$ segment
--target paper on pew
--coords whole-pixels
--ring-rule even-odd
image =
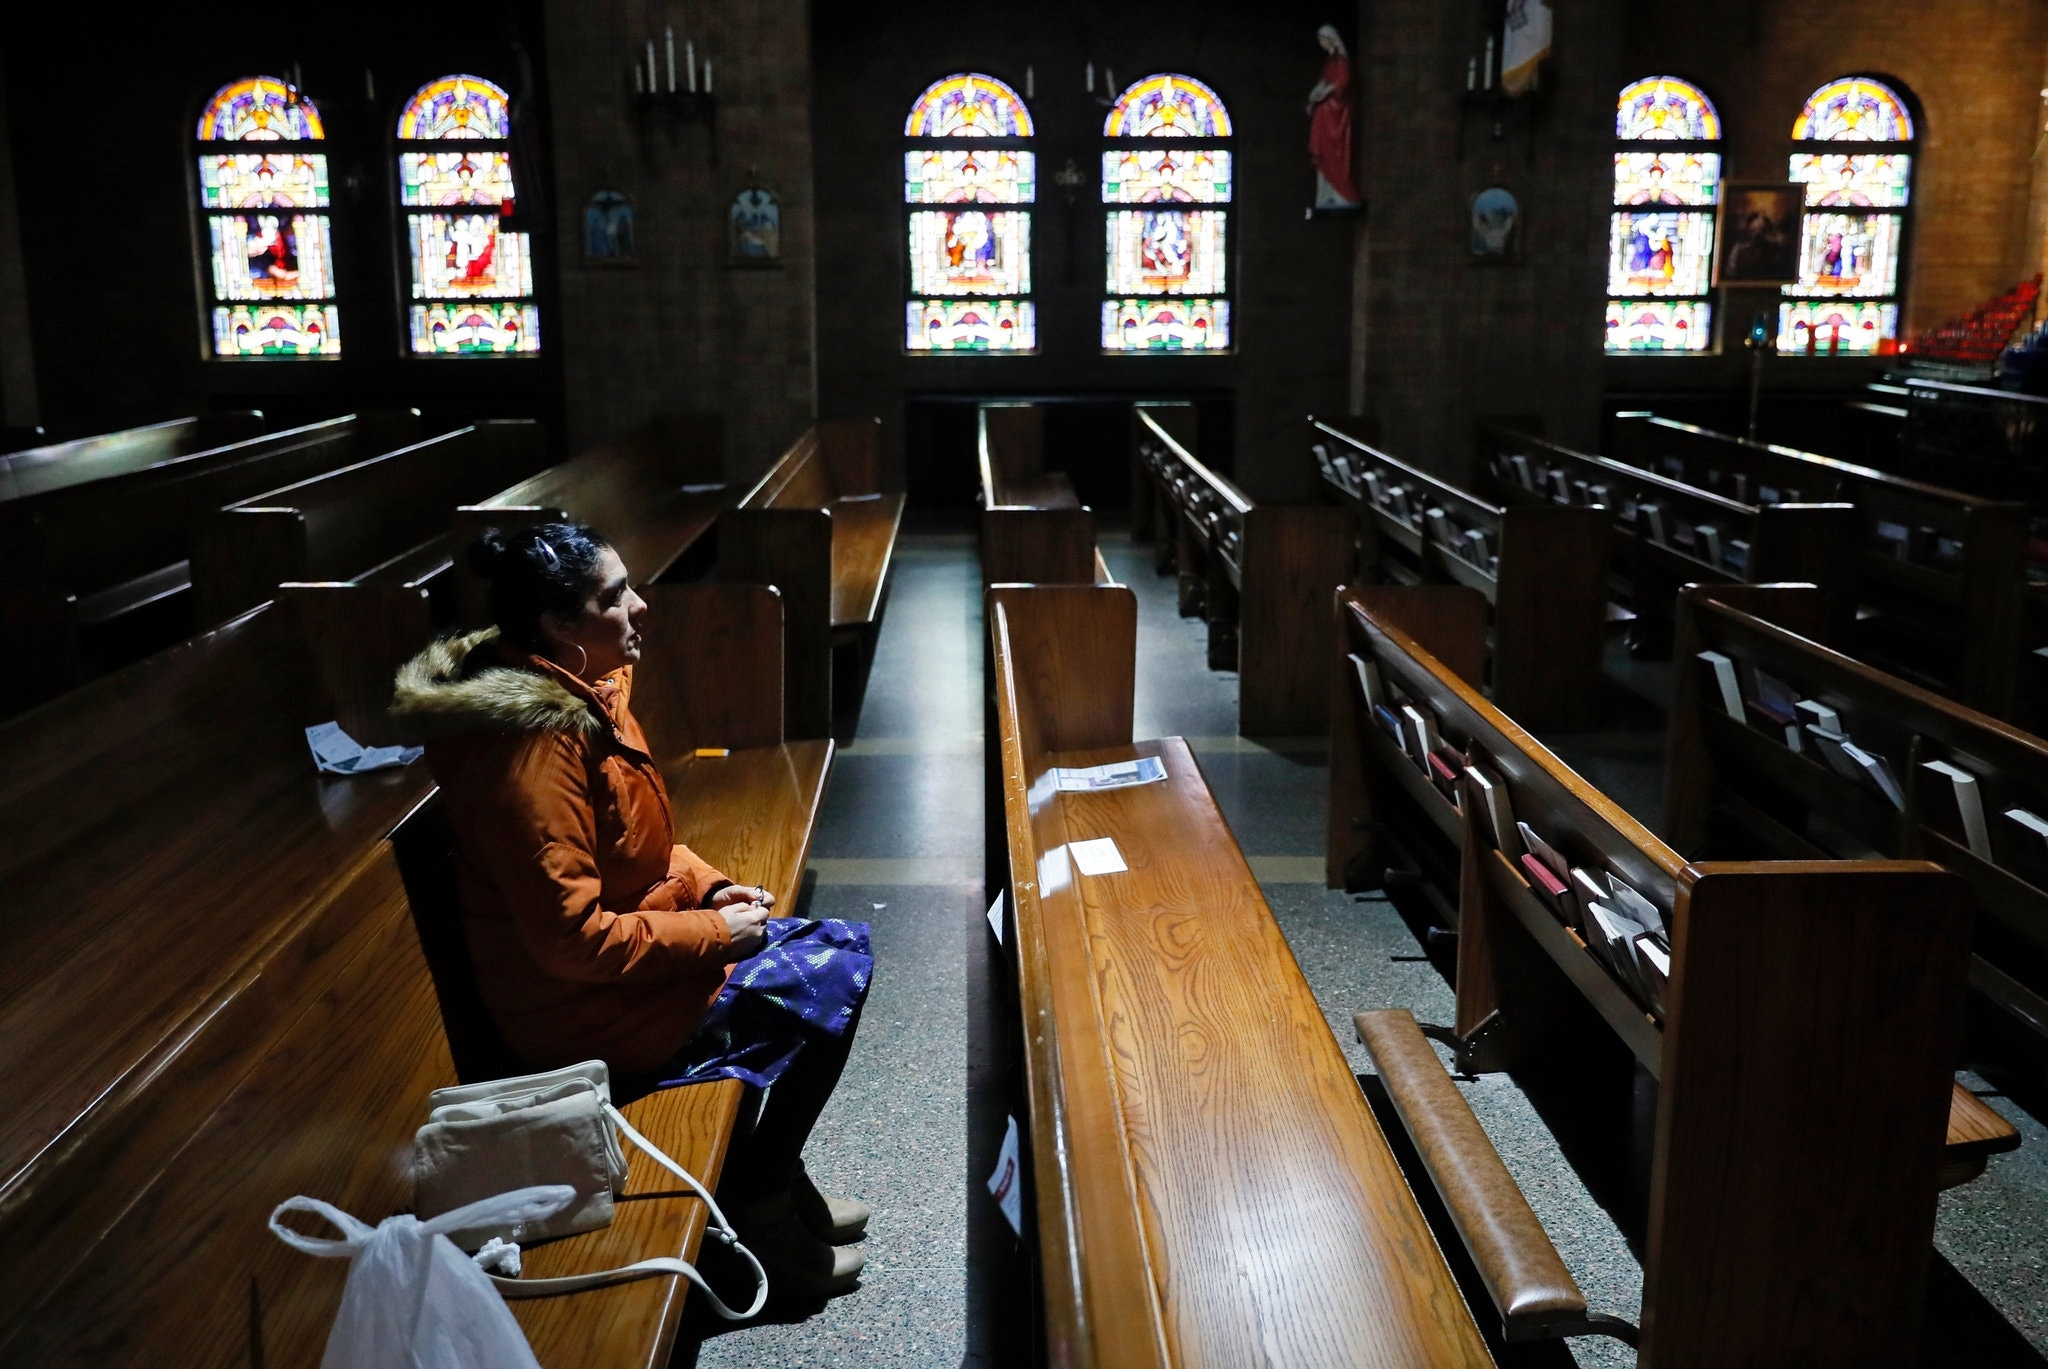
[[[986,914],[987,920],[999,944],[1003,943],[1003,917],[1005,898],[1005,891],[999,889]]]
[[[1012,1114],[1007,1120],[1006,1134],[1000,1150],[995,1170],[987,1181],[987,1187],[1015,1233],[1021,1237],[1021,1186],[1019,1180],[1020,1142],[1019,1127]]]
[[[1121,788],[1162,781],[1167,777],[1162,759],[1153,755],[1129,761],[1107,763],[1088,767],[1052,767],[1052,773],[1058,790],[1065,792],[1085,792]]]
[[[1071,842],[1067,845],[1074,865],[1082,875],[1099,876],[1126,871],[1128,867],[1113,839],[1105,838]]]
[[[330,721],[304,730],[318,770],[324,773],[341,774],[357,774],[414,763],[423,753],[423,748],[394,746],[364,747],[340,729],[338,723]]]

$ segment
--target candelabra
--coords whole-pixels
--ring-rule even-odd
[[[658,52],[655,38],[647,38],[643,54],[635,51],[632,72],[635,101],[643,116],[657,114],[675,122],[699,120],[714,126],[717,100],[714,89],[714,64],[707,51],[700,60],[695,40],[686,38],[682,45],[682,61],[679,71],[676,33],[672,25],[665,28]]]

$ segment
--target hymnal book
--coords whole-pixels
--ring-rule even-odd
[[[1795,710],[1806,722],[1817,725],[1827,731],[1838,733],[1843,732],[1838,715],[1834,709],[1816,700],[1799,700],[1795,706]]]
[[[1479,530],[1471,530],[1466,533],[1465,543],[1467,557],[1483,569],[1489,567],[1494,556],[1486,534]]]
[[[1976,775],[1944,761],[1935,760],[1922,763],[1922,769],[1946,780],[1957,810],[1960,825],[1971,853],[1985,862],[1995,861],[1982,801],[1981,788]]]
[[[1512,860],[1522,851],[1510,800],[1504,781],[1484,766],[1467,765],[1467,772],[1473,780],[1480,799],[1480,810],[1486,817],[1491,830],[1495,846]]]
[[[1089,792],[1122,788],[1162,781],[1168,776],[1162,759],[1156,756],[1147,756],[1128,761],[1106,763],[1088,767],[1051,767],[1057,790],[1064,792]]]
[[[1803,751],[1797,708],[1797,696],[1790,686],[1761,670],[1751,670],[1758,697],[1747,700],[1751,709],[1781,729],[1788,748],[1796,752]]]
[[[1431,507],[1425,510],[1424,516],[1429,529],[1438,542],[1447,547],[1455,547],[1457,543],[1456,531],[1453,527],[1446,513],[1442,508]]]
[[[1396,486],[1390,491],[1389,505],[1397,517],[1405,523],[1414,521],[1406,486]]]
[[[1403,724],[1397,715],[1385,705],[1375,705],[1372,710],[1375,720],[1392,741],[1406,753],[1407,747]]]
[[[1894,807],[1902,811],[1904,807],[1903,793],[1885,757],[1869,752],[1845,740],[1841,745],[1842,751],[1855,763],[1870,785],[1890,801]]]
[[[1408,735],[1403,747],[1424,774],[1428,774],[1428,757],[1433,749],[1434,723],[1426,714],[1411,705],[1404,705],[1400,710],[1405,719],[1405,731]]]
[[[1376,473],[1368,471],[1361,478],[1372,501],[1376,504],[1384,503],[1386,498],[1379,477]]]
[[[1548,870],[1558,888],[1555,895],[1560,904],[1560,910],[1568,922],[1578,923],[1578,915],[1570,882],[1570,867],[1567,861],[1524,822],[1517,822],[1517,830],[1527,850],[1523,859],[1525,863],[1532,859]]]
[[[1663,1015],[1671,962],[1669,950],[1649,934],[1636,939],[1634,944],[1644,976],[1645,986],[1649,991],[1650,1005],[1659,1016]]]
[[[1805,730],[1816,742],[1820,752],[1831,768],[1846,779],[1861,783],[1863,778],[1861,767],[1849,756],[1844,748],[1849,741],[1847,734],[1815,724],[1808,724]]]
[[[1783,502],[1781,491],[1774,487],[1766,486],[1760,486],[1758,491],[1757,502],[1759,506],[1772,505]]]
[[[1733,477],[1733,496],[1739,502],[1748,502],[1748,475],[1741,473],[1736,473]]]
[[[1637,966],[1634,941],[1647,930],[1624,917],[1610,905],[1599,904],[1587,906],[1587,929],[1590,941],[1599,947],[1602,959],[1608,963],[1621,981],[1641,999],[1649,996]]]
[[[1734,661],[1722,653],[1702,650],[1696,657],[1710,668],[1724,711],[1736,721],[1746,721],[1744,702]]]
[[[1680,522],[1671,531],[1671,543],[1691,554],[1696,553],[1698,542],[1696,526]]]
[[[1328,450],[1324,444],[1317,443],[1312,445],[1312,452],[1316,459],[1319,467],[1326,476],[1333,474],[1333,463]]]
[[[1695,527],[1696,543],[1702,554],[1702,558],[1718,568],[1722,566],[1722,547],[1719,529],[1712,525],[1703,525]]]
[[[1737,575],[1747,576],[1750,562],[1750,543],[1743,539],[1730,539],[1726,545],[1726,564],[1728,569]]]
[[[1963,548],[1960,539],[1936,535],[1932,540],[1931,550],[1929,554],[1929,564],[1937,568],[1952,571],[1960,568]]]
[[[1581,479],[1575,479],[1572,483],[1572,488],[1576,503],[1583,504],[1593,503],[1588,482]]]
[[[1648,524],[1648,534],[1652,542],[1662,544],[1666,542],[1666,537],[1661,508],[1653,503],[1641,506],[1641,512]]]
[[[1570,867],[1570,882],[1583,906],[1590,907],[1595,903],[1605,903],[1612,897],[1608,888],[1600,876],[1582,867]]]
[[[1567,904],[1568,887],[1532,853],[1526,853],[1521,856],[1519,864],[1534,889],[1568,922],[1573,919]]]
[[[2037,885],[2048,887],[2048,820],[2030,810],[2015,808],[2004,811],[2004,816],[2023,830],[2023,839],[2019,869]]]
[[[1339,456],[1329,463],[1327,470],[1334,475],[1337,483],[1349,491],[1355,491],[1357,482],[1347,457]]]
[[[1635,923],[1654,930],[1668,931],[1668,924],[1660,907],[1618,877],[1609,874],[1608,880],[1612,893],[1612,902]]]
[[[1348,658],[1352,664],[1364,696],[1369,706],[1377,706],[1386,702],[1376,661],[1371,660],[1354,653],[1349,653]]]
[[[1462,810],[1458,778],[1462,765],[1462,757],[1446,750],[1431,753],[1429,757],[1429,777],[1440,792]]]
[[[1908,559],[1909,530],[1906,525],[1891,521],[1881,520],[1876,524],[1875,539],[1882,554],[1903,561]]]
[[[1565,473],[1562,469],[1554,468],[1549,472],[1551,489],[1557,501],[1570,504],[1570,494]]]
[[[1535,485],[1527,458],[1521,454],[1509,455],[1508,461],[1513,470],[1517,482],[1525,488],[1534,489]]]
[[[1591,504],[1605,506],[1609,503],[1609,488],[1603,483],[1593,483],[1588,488],[1588,499]]]

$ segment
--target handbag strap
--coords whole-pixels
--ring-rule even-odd
[[[748,1309],[736,1313],[723,1301],[691,1263],[678,1257],[653,1257],[611,1270],[543,1279],[525,1279],[488,1275],[505,1298],[545,1297],[662,1275],[682,1275],[700,1289],[721,1317],[734,1321],[747,1320],[762,1310],[768,1295],[768,1278],[758,1258],[742,1244],[714,1198],[698,1179],[632,1126],[615,1104],[599,1099],[606,1115],[636,1147],[685,1183],[708,1206],[707,1233],[736,1251],[752,1266],[756,1281],[755,1295]]]

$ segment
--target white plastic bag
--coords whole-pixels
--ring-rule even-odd
[[[279,1239],[308,1255],[351,1260],[340,1309],[326,1346],[320,1369],[540,1369],[523,1333],[489,1276],[447,1238],[446,1232],[479,1226],[536,1222],[575,1201],[576,1190],[564,1184],[518,1189],[462,1207],[424,1222],[411,1215],[393,1216],[374,1228],[324,1202],[301,1196],[278,1205],[269,1222]],[[281,1217],[290,1211],[320,1215],[345,1235],[339,1240],[309,1237],[282,1225]]]

